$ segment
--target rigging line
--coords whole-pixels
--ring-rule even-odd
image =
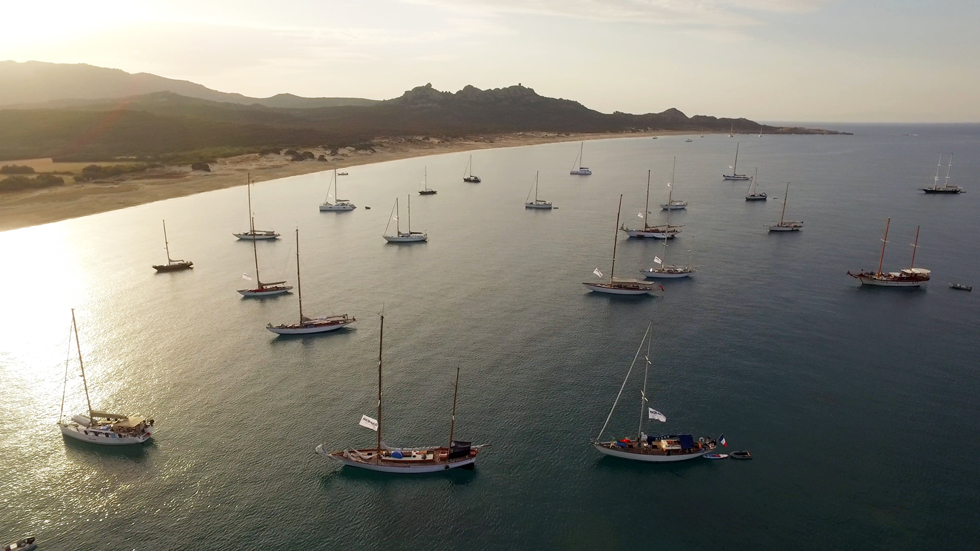
[[[596,438],[596,441],[599,441],[608,424],[621,396],[632,370],[635,365],[641,351],[644,343],[651,330],[652,324],[648,326],[648,327],[638,348],[625,378],[618,393],[615,401],[600,432]]]

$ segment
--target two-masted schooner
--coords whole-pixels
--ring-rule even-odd
[[[68,361],[66,361],[65,384],[61,409],[58,424],[63,435],[78,440],[94,444],[113,446],[139,444],[148,441],[153,433],[154,419],[139,417],[93,410],[88,390],[74,310],[72,308],[72,330],[69,334],[69,347],[71,335],[74,335],[87,407],[87,415],[75,414],[68,421],[64,417],[64,405],[68,379]]]
[[[339,197],[337,177],[337,169],[334,169],[331,182],[328,186],[327,195],[324,202],[319,207],[319,211],[324,212],[346,212],[353,211],[357,207],[350,201]],[[330,202],[331,193],[329,192],[332,184],[334,192],[334,202]]]
[[[299,315],[299,323],[273,325],[269,323],[266,328],[271,332],[281,335],[302,335],[323,333],[333,331],[347,326],[356,321],[354,317],[347,314],[310,318],[304,316],[302,302],[302,290],[300,274],[299,232],[297,227],[296,232],[297,289],[298,293]]]
[[[386,241],[390,243],[415,243],[427,241],[427,232],[411,231],[411,197],[409,194],[408,199],[408,232],[400,232],[399,209],[398,199],[396,198],[392,213],[389,217],[383,236]],[[390,222],[393,217],[396,222],[396,234],[388,235],[388,230],[390,226]]]
[[[158,272],[167,272],[178,271],[193,268],[193,262],[185,260],[172,259],[169,254],[169,245],[167,237],[165,219],[163,222],[163,230],[165,241],[165,247],[167,258],[167,264],[153,265],[151,266]]]
[[[254,217],[251,205],[250,189],[251,187],[250,175],[247,175],[247,180],[246,184],[248,201],[249,229],[247,232],[233,233],[235,237],[241,240],[249,240],[253,241],[260,240],[274,240],[279,238],[281,235],[273,230],[255,230]]]
[[[622,199],[623,195],[620,195],[614,234],[614,243],[611,268],[608,281],[588,282],[583,283],[587,288],[594,292],[619,295],[640,295],[653,293],[655,288],[653,283],[634,279],[627,279],[615,278],[614,274],[616,258],[616,253],[618,241],[618,234],[620,230],[620,218]],[[597,277],[602,278],[603,276],[600,270],[596,267],[593,272]]]
[[[380,315],[380,327],[378,365],[378,387],[376,419],[363,414],[359,425],[375,431],[377,435],[376,447],[370,448],[347,448],[336,451],[328,451],[324,443],[315,447],[315,452],[332,460],[338,461],[346,466],[387,473],[420,474],[439,472],[457,468],[474,468],[480,449],[488,444],[474,445],[468,441],[460,441],[455,438],[456,403],[458,394],[459,368],[457,370],[448,446],[404,447],[389,447],[383,442],[382,390],[383,346],[384,314]]]
[[[855,273],[847,272],[848,275],[857,279],[864,285],[887,287],[919,287],[929,281],[931,277],[929,269],[915,268],[914,264],[919,234],[919,228],[917,228],[910,267],[896,272],[881,272],[891,218],[887,219],[886,226],[878,269],[874,271],[865,270]]]
[[[238,291],[244,298],[258,298],[279,295],[287,293],[292,289],[292,286],[286,285],[286,281],[264,282],[261,280],[255,240],[252,240],[253,252],[253,256],[255,264],[255,279],[257,286],[253,288],[239,289]],[[251,281],[251,277],[243,274],[243,278]]]
[[[649,200],[651,171],[648,169],[648,174],[645,206],[644,211],[638,215],[643,219],[643,228],[627,228],[624,223],[621,229],[631,238],[640,238],[673,239],[681,230],[681,225],[673,225],[669,224],[670,211],[668,210],[667,224],[659,225],[649,225],[648,221],[649,209]]]

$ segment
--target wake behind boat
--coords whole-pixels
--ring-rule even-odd
[[[881,271],[890,223],[890,218],[887,219],[886,226],[878,269],[874,272],[865,270],[855,273],[847,272],[848,275],[857,279],[864,285],[884,287],[920,287],[931,279],[930,270],[918,268],[914,268],[914,263],[919,233],[919,228],[917,228],[911,263],[910,267],[897,272],[891,272],[885,273]]]
[[[171,258],[169,254],[169,245],[166,232],[165,219],[163,222],[163,229],[165,240],[165,247],[167,258],[167,263],[159,265],[151,265],[158,272],[166,272],[179,271],[192,268],[193,266],[193,262]]]
[[[336,451],[328,451],[324,444],[319,444],[315,449],[316,453],[332,460],[340,462],[345,466],[380,472],[406,474],[423,474],[444,471],[457,468],[474,469],[480,449],[488,445],[474,445],[470,442],[456,440],[454,434],[459,376],[459,367],[457,370],[448,446],[433,446],[402,448],[392,448],[385,445],[382,439],[382,383],[384,315],[382,313],[379,342],[377,416],[375,420],[363,414],[359,425],[377,432],[377,442],[375,448],[348,448]]]
[[[691,434],[684,434],[654,436],[645,434],[644,427],[647,418],[665,423],[667,419],[665,415],[649,406],[649,399],[646,393],[650,364],[650,353],[652,338],[652,323],[651,321],[638,348],[618,394],[604,424],[597,437],[591,442],[594,448],[602,454],[623,459],[646,462],[675,462],[699,458],[715,449],[718,442],[726,445],[723,435],[717,440],[701,437],[696,442]],[[643,384],[640,394],[640,417],[638,431],[635,438],[626,437],[618,440],[602,440],[602,436],[608,426],[630,376],[643,349],[644,342],[648,346],[644,358],[645,363]]]

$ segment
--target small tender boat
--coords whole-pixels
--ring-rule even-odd
[[[703,457],[706,459],[717,460],[723,459],[726,459],[730,456],[727,454],[722,454],[713,453],[709,454],[705,454]]]
[[[6,545],[3,549],[5,551],[34,551],[37,547],[34,537],[29,537]]]
[[[972,291],[972,286],[969,286],[964,284],[954,283],[950,283],[949,286],[951,289],[969,291],[967,292]]]
[[[525,206],[526,209],[534,209],[551,210],[554,208],[552,202],[542,200],[538,198],[538,177],[539,173],[537,170],[534,183],[526,199]],[[534,200],[530,201],[531,190],[534,194]]]
[[[571,175],[591,175],[592,171],[587,167],[581,165],[584,164],[584,159],[583,155],[584,151],[584,142],[581,143],[580,149],[580,153],[576,160],[573,164],[573,168],[570,172]],[[575,164],[579,164],[579,168],[575,169],[574,166]]]
[[[437,191],[433,189],[427,188],[427,167],[425,167],[424,170],[423,182],[422,180],[423,188],[419,192],[420,195],[433,195],[437,193]]]
[[[691,139],[686,139],[685,142],[688,143],[693,142],[693,140]]]
[[[728,456],[732,459],[741,460],[751,460],[752,457],[749,451],[734,451]]]
[[[169,246],[166,231],[165,221],[163,221],[163,228],[165,240],[165,247],[167,255],[167,263],[159,265],[151,265],[158,272],[166,272],[179,271],[192,268],[193,266],[193,262],[184,260],[172,259],[169,255]]]

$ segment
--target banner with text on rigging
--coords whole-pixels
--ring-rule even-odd
[[[374,431],[378,431],[378,421],[366,415],[362,415],[360,420],[359,425]]]

